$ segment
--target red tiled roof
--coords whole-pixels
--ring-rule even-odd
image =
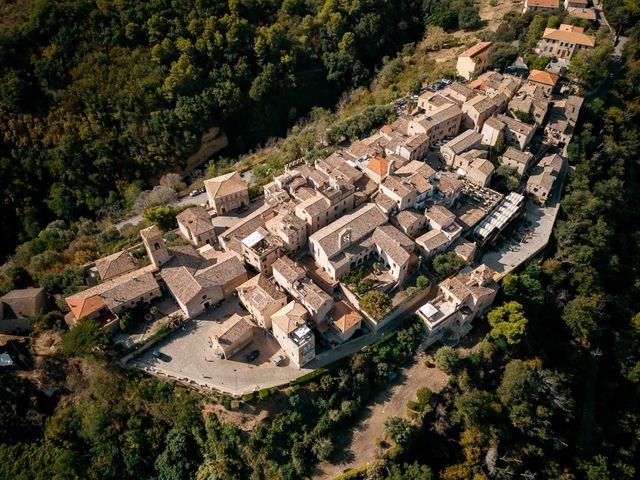
[[[472,58],[477,55],[489,48],[494,43],[489,41],[480,42],[473,46],[468,49],[459,56],[463,57],[470,57]]]
[[[89,297],[76,299],[65,299],[77,321],[98,311],[107,306],[99,295],[94,295]]]
[[[591,47],[594,47],[596,39],[594,36],[584,34],[584,29],[582,28],[564,24],[562,24],[559,29],[546,28],[543,35],[543,38],[552,40],[568,42]]]
[[[374,173],[381,177],[387,175],[388,171],[389,162],[385,158],[378,156],[376,156],[367,164],[367,168]]]
[[[535,69],[531,71],[528,79],[529,81],[543,84],[551,86],[555,86],[560,76],[552,72],[547,71],[535,70]]]

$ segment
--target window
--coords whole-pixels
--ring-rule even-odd
[[[154,248],[155,250],[159,250],[160,249],[160,245],[159,242],[155,242],[154,244]]]

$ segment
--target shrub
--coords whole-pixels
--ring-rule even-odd
[[[44,314],[37,320],[36,325],[42,328],[51,328],[55,327],[59,328],[64,325],[64,316],[61,312],[57,311],[51,311]]]
[[[270,389],[268,388],[263,388],[265,389],[261,389],[258,393],[258,396],[260,400],[263,400],[269,397],[272,393]]]
[[[109,346],[110,334],[102,330],[96,321],[89,319],[83,319],[75,327],[63,336],[62,353],[66,356],[86,356],[102,352]]]
[[[319,377],[327,373],[327,369],[323,368],[319,368],[312,371],[290,382],[290,385],[293,386],[301,385]]]
[[[249,393],[242,396],[242,401],[246,403],[251,402],[254,398],[254,393],[252,392],[253,393]]]
[[[443,346],[436,351],[435,355],[435,359],[437,367],[449,374],[454,373],[457,367],[459,361],[459,357],[457,352],[454,348],[447,346]]]

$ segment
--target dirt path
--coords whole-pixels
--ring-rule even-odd
[[[371,405],[364,411],[360,420],[349,434],[345,435],[344,440],[348,445],[338,447],[343,449],[343,453],[335,464],[324,462],[318,465],[312,477],[315,480],[330,480],[347,470],[369,463],[377,458],[381,451],[375,444],[376,438],[384,438],[384,421],[391,415],[405,416],[406,410],[406,403],[410,400],[414,400],[418,388],[425,386],[436,392],[441,390],[446,384],[448,376],[438,368],[425,368],[425,362],[426,358],[425,354],[420,354],[414,364],[403,370],[390,388],[378,394]]]

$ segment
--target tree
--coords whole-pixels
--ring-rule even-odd
[[[155,206],[161,205],[165,205],[172,202],[176,199],[176,193],[173,188],[162,186],[156,186],[153,190],[149,191],[149,190],[141,192],[135,201],[133,207],[136,212],[140,213]]]
[[[392,464],[389,476],[385,477],[385,480],[433,480],[433,474],[430,468],[426,465],[421,465],[416,462],[412,464],[404,464],[402,467],[396,464]]]
[[[569,72],[572,77],[581,81],[589,87],[594,88],[601,84],[610,71],[609,66],[612,60],[613,48],[610,37],[607,37],[600,40],[595,48],[589,49],[581,49],[574,54],[569,65]]]
[[[599,330],[602,318],[601,307],[602,300],[601,296],[593,294],[588,296],[578,295],[566,305],[562,317],[563,320],[576,339],[585,347],[589,347],[593,341]]]
[[[520,111],[520,110],[515,112],[515,115],[519,121],[524,123],[531,124],[535,122],[534,116],[529,112]]]
[[[119,327],[121,331],[125,332],[129,331],[132,325],[135,320],[134,313],[132,310],[128,310],[120,315],[119,323]]]
[[[316,440],[313,444],[311,449],[313,453],[319,461],[324,461],[328,459],[333,451],[333,443],[330,438],[323,437]]]
[[[420,290],[424,290],[429,286],[429,282],[428,278],[422,275],[419,275],[416,280],[416,287]]]
[[[460,28],[467,31],[474,30],[480,27],[482,24],[477,7],[472,6],[465,8],[461,9],[458,15],[458,23]]]
[[[159,229],[164,232],[175,229],[177,225],[176,220],[176,211],[174,207],[168,205],[166,206],[158,206],[150,208],[144,211],[142,215],[149,225],[157,225]]]
[[[59,311],[54,310],[46,313],[41,316],[37,321],[37,325],[43,328],[51,328],[55,327],[58,328],[62,328],[64,324],[64,315]]]
[[[521,304],[515,301],[510,301],[498,307],[493,308],[488,315],[488,321],[492,328],[490,335],[493,338],[502,341],[511,346],[519,344],[525,335],[528,321],[523,312],[523,308]]]
[[[11,262],[9,262],[0,269],[0,291],[8,292],[10,290],[26,288],[33,284],[33,280],[26,269]]]
[[[63,335],[62,340],[62,353],[67,356],[88,356],[105,351],[108,346],[110,341],[110,337],[109,333],[101,329],[98,323],[92,319],[82,319],[71,330]]]
[[[432,261],[432,267],[437,276],[441,278],[447,277],[463,268],[465,264],[464,260],[453,251],[450,251],[445,253],[436,255]]]
[[[368,314],[377,320],[382,319],[386,313],[390,310],[392,303],[388,294],[376,290],[372,290],[364,294],[360,299],[359,303],[361,308]]]
[[[389,416],[384,423],[384,427],[385,435],[388,437],[398,445],[404,446],[409,439],[413,431],[412,424],[404,418],[396,416]]]
[[[449,374],[455,373],[459,362],[459,356],[457,351],[453,348],[449,346],[442,346],[436,351],[435,356],[435,360],[437,367]]]
[[[181,480],[193,477],[198,465],[194,454],[195,448],[190,436],[186,433],[176,429],[171,429],[166,436],[165,450],[156,458],[155,466],[158,476],[158,480]]]
[[[178,192],[185,189],[187,185],[183,181],[181,176],[177,173],[167,173],[160,178],[159,184],[162,186],[168,187]]]
[[[518,55],[518,48],[508,43],[495,43],[489,51],[487,59],[487,68],[502,71],[505,69],[515,61]]]
[[[519,184],[519,175],[516,169],[502,165],[495,170],[492,181],[494,189],[506,194],[517,189]]]
[[[520,274],[510,273],[503,280],[503,290],[505,294],[520,303],[532,307],[540,307],[544,301],[544,291],[541,282],[536,278],[538,274],[534,273],[535,277],[526,271]]]
[[[487,421],[493,414],[495,410],[494,404],[495,400],[494,395],[490,392],[478,390],[472,390],[463,393],[456,397],[454,401],[455,410],[453,417],[454,421],[463,423],[466,429],[470,429],[475,427],[480,428],[486,427],[491,423]]]

